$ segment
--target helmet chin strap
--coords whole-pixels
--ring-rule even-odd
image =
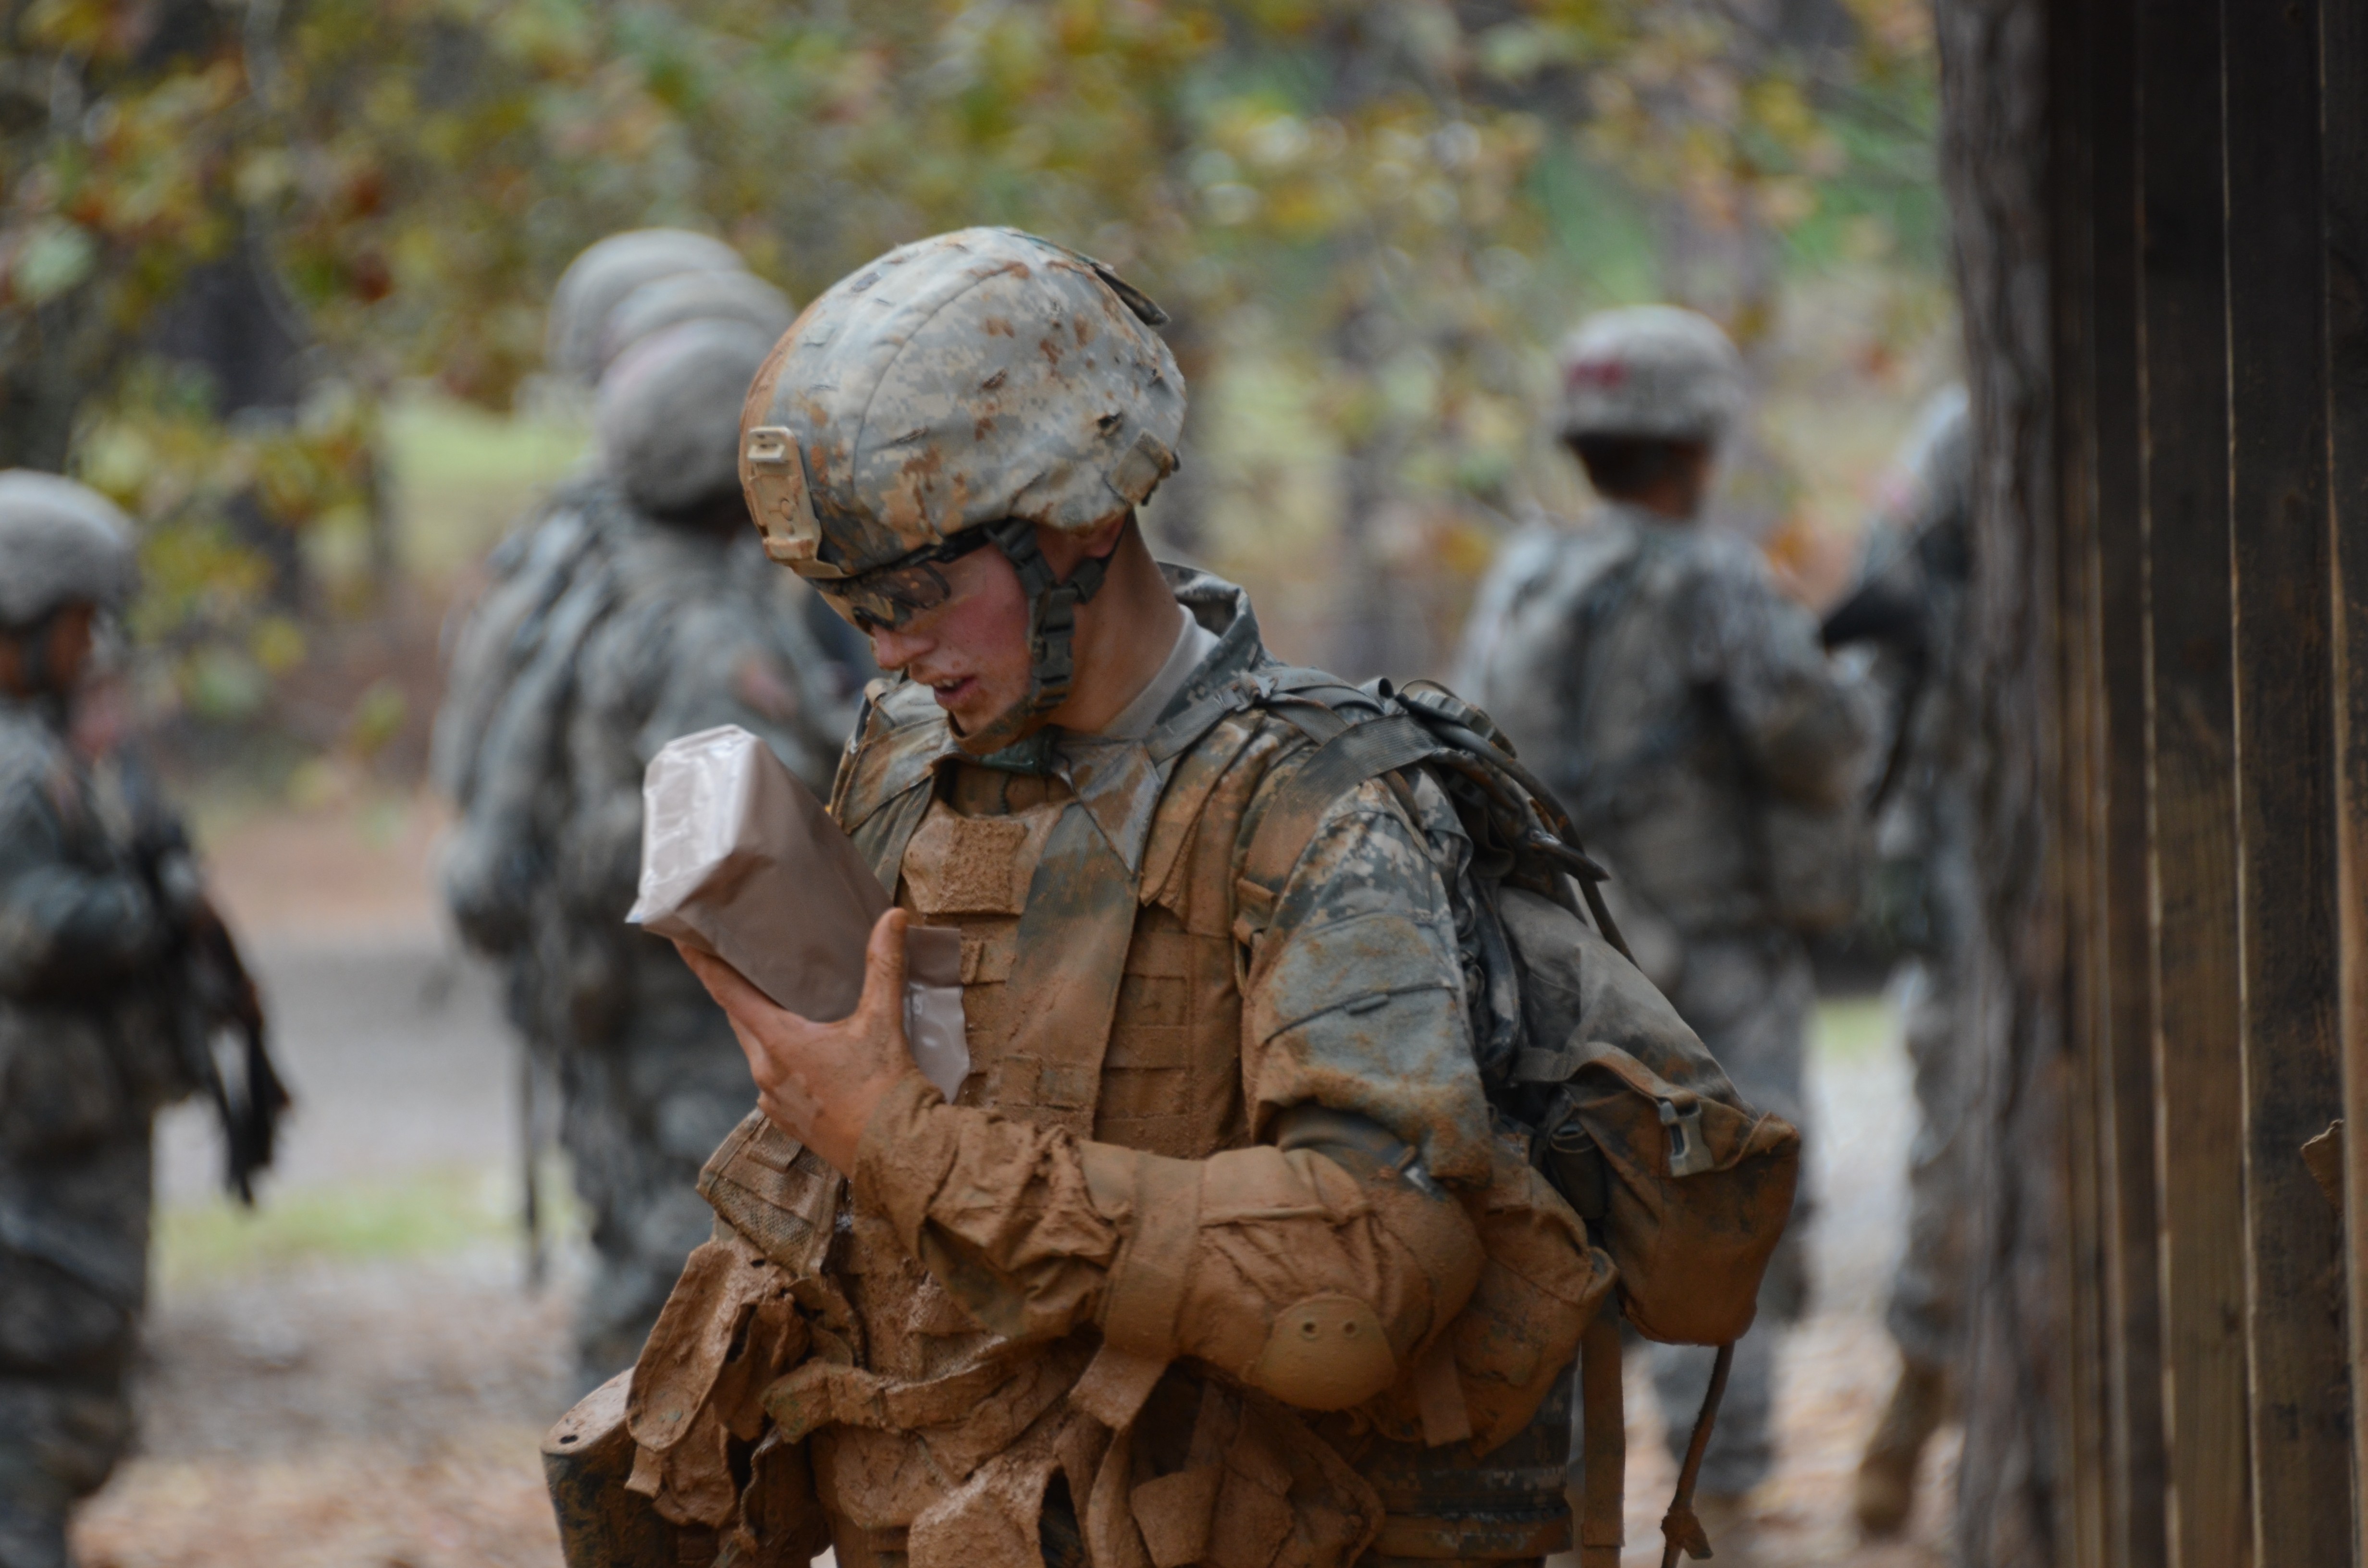
[[[956,737],[962,751],[973,757],[985,757],[1029,736],[1069,696],[1075,680],[1074,636],[1076,607],[1090,601],[1107,577],[1110,556],[1082,560],[1066,582],[1059,582],[1038,543],[1033,523],[1009,518],[987,528],[992,541],[1015,568],[1029,606],[1030,683],[1027,696],[984,728]]]

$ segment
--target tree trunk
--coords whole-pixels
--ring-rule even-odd
[[[2070,1198],[2063,1112],[2068,1085],[2066,927],[2055,854],[2061,787],[2060,643],[2048,187],[2046,17],[2043,0],[1941,0],[1936,14],[1944,102],[1943,174],[1952,210],[1978,458],[1975,472],[1975,654],[1965,675],[1986,746],[1976,799],[1987,884],[1969,996],[1983,1085],[1972,1131],[1981,1206],[1975,1217],[1964,1394],[1967,1427],[1959,1483],[1958,1537],[1963,1561],[1999,1568],[2039,1568],[2060,1561],[2067,1454],[2055,1415],[2067,1407],[2069,1312],[2057,1252],[2066,1236]]]

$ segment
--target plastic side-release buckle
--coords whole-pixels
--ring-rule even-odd
[[[1691,1100],[1681,1110],[1673,1099],[1664,1098],[1657,1101],[1659,1119],[1669,1134],[1669,1173],[1672,1177],[1682,1177],[1710,1170],[1714,1165],[1702,1133],[1700,1103]]]

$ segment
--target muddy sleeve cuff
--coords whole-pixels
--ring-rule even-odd
[[[1077,1139],[982,1108],[950,1106],[916,1073],[893,1089],[876,1108],[860,1144],[851,1186],[856,1203],[886,1217],[898,1241],[991,1331],[1018,1340],[1055,1337],[1092,1319],[1120,1233],[1110,1220],[1097,1210],[1087,1189]]]
[[[1091,1189],[1125,1234],[1102,1301],[1105,1343],[1156,1362],[1183,1354],[1296,1406],[1345,1409],[1391,1387],[1469,1298],[1484,1260],[1477,1235],[1463,1207],[1433,1184],[1420,1189],[1386,1168],[1352,1172],[1323,1154],[1258,1145],[1190,1163],[1102,1144],[1087,1144],[1085,1157]]]

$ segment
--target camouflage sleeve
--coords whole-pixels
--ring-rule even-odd
[[[0,781],[0,994],[27,999],[69,994],[123,976],[152,957],[161,934],[154,902],[140,879],[127,871],[97,870],[75,864],[68,852],[63,825],[41,773],[28,768]]]
[[[1292,1105],[1314,1104],[1364,1116],[1418,1150],[1429,1173],[1448,1182],[1480,1183],[1489,1179],[1489,1115],[1472,1050],[1454,912],[1431,844],[1463,842],[1452,808],[1434,782],[1416,772],[1408,798],[1426,822],[1419,830],[1384,782],[1371,779],[1341,797],[1323,818],[1290,875],[1263,932],[1254,937],[1245,990],[1244,1083],[1256,1132],[1265,1137],[1275,1113]]]
[[[650,760],[671,740],[720,725],[734,724],[762,738],[794,773],[820,794],[828,791],[838,754],[829,699],[776,636],[780,628],[754,619],[739,606],[686,607],[671,600],[652,600],[611,619],[586,653],[581,682],[584,712],[571,753],[577,798],[560,859],[569,898],[579,908],[614,919],[633,901],[640,870],[643,779]]]
[[[1485,1101],[1467,1045],[1452,915],[1440,873],[1383,785],[1353,790],[1327,815],[1292,878],[1251,965],[1244,1072],[1261,1136],[1282,1141],[1187,1161],[1079,1139],[976,1108],[951,1107],[916,1075],[890,1096],[865,1133],[852,1181],[857,1199],[888,1216],[904,1244],[991,1330],[1012,1338],[1053,1338],[1091,1322],[1110,1344],[1157,1361],[1184,1354],[1280,1399],[1314,1408],[1346,1408],[1390,1386],[1470,1296],[1483,1262],[1477,1231],[1463,1202],[1414,1160],[1435,1150],[1452,1177],[1484,1186],[1493,1177]],[[1359,1352],[1343,1359],[1276,1360],[1271,1346],[1315,1302],[1329,1302]],[[1327,1107],[1338,1136],[1285,1137],[1288,1109]],[[1372,1151],[1412,1144],[1393,1160]]]
[[[1846,804],[1855,788],[1872,733],[1865,697],[1844,682],[1820,644],[1816,619],[1804,608],[1782,597],[1757,558],[1731,561],[1706,582],[1695,611],[1697,678],[1716,685],[1736,733],[1770,789],[1799,804],[1829,810]]]
[[[824,659],[802,628],[789,614],[759,618],[743,606],[694,608],[675,630],[674,649],[639,744],[644,762],[675,737],[725,724],[735,724],[762,738],[789,768],[820,796],[827,797],[838,757],[841,725],[837,703],[822,676]]]

